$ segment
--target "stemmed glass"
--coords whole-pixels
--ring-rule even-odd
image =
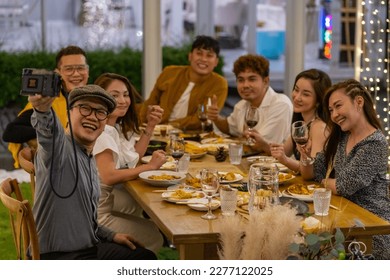
[[[178,162],[180,158],[184,155],[185,151],[185,146],[184,139],[173,135],[170,140],[168,151],[169,149],[169,154],[174,158],[175,162],[175,171],[178,172]]]
[[[309,139],[309,129],[305,122],[303,121],[297,121],[292,124],[292,126],[291,135],[296,144],[302,146],[302,147],[306,145]],[[301,161],[306,164],[312,164],[315,160],[309,156],[308,155],[306,160]]]
[[[207,105],[205,104],[199,104],[198,107],[197,114],[198,112],[198,117],[201,122],[202,128],[202,132],[205,132],[205,127],[208,119],[207,118]]]
[[[218,191],[219,187],[219,177],[218,172],[214,169],[203,169],[200,174],[201,176],[201,184],[203,192],[205,193],[208,199],[208,212],[204,215],[201,216],[201,218],[208,220],[216,219],[217,217],[212,212],[212,196]]]
[[[245,121],[249,131],[251,131],[257,124],[259,120],[259,115],[258,111],[256,107],[249,106],[246,112],[245,117]],[[250,146],[253,146],[255,143],[254,139],[251,137],[249,137],[246,144]]]

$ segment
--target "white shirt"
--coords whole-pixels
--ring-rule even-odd
[[[130,139],[126,140],[122,133],[119,133],[119,125],[115,125],[118,127],[116,128],[107,124],[102,134],[97,139],[93,149],[93,154],[95,155],[100,153],[107,149],[112,150],[114,159],[117,169],[124,168],[133,168],[137,165],[139,158],[139,154],[135,150],[134,146],[136,142],[135,136],[130,137]]]
[[[270,87],[269,87],[260,106],[256,109],[259,111],[259,123],[253,128],[258,131],[267,142],[282,143],[290,134],[290,129],[293,111],[293,107],[291,101],[286,95],[277,93]],[[243,133],[245,125],[245,114],[247,109],[250,105],[249,101],[241,100],[234,106],[233,112],[227,119],[229,127],[229,133],[234,136],[240,137]]]
[[[195,85],[195,83],[191,82],[190,81],[187,87],[182,95],[175,105],[169,118],[169,122],[170,121],[183,118],[187,116],[188,110],[188,105],[190,97],[190,94],[192,90]]]

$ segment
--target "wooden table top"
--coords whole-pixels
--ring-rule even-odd
[[[153,192],[153,190],[165,188],[154,187],[148,184],[139,179],[127,182],[126,187],[160,229],[173,244],[188,243],[214,243],[218,242],[218,225],[219,219],[208,221],[199,217],[205,212],[201,212],[190,209],[187,205],[179,205],[163,201],[160,193]],[[349,230],[355,236],[370,236],[378,234],[390,234],[390,223],[386,221],[348,200],[342,197],[332,195],[331,204],[341,209],[341,211],[330,209],[328,216],[322,217],[314,216],[327,226],[331,228],[338,227],[345,232]],[[215,161],[213,156],[207,155],[203,158],[198,160],[191,161],[190,166],[189,173],[194,176],[201,168],[210,167],[216,168],[220,171],[229,171],[242,173],[245,177],[249,166],[245,158],[240,166],[236,166],[232,165],[227,161],[220,163]],[[301,177],[297,177],[290,181],[280,185],[281,190],[291,184],[296,183],[303,183]],[[364,225],[364,228],[355,227],[357,220]],[[314,212],[312,203],[308,202],[310,212]],[[220,209],[212,211],[217,215],[221,215]]]

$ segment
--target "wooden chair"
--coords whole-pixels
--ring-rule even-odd
[[[17,180],[8,178],[1,183],[0,188],[0,199],[5,207],[9,210],[10,222],[14,240],[18,259],[31,259],[36,260],[40,259],[40,255],[38,237],[31,207],[29,201],[23,199]],[[29,249],[30,256],[26,253]]]
[[[25,147],[19,151],[18,156],[19,163],[22,168],[28,173],[30,174],[30,183],[32,195],[32,199],[34,202],[35,192],[35,177],[34,158],[34,154],[35,154],[34,150],[29,147]]]

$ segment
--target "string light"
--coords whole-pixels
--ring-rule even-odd
[[[361,10],[362,37],[363,46],[361,53],[361,79],[364,84],[371,93],[374,99],[375,107],[378,111],[378,117],[381,119],[384,126],[384,131],[387,139],[390,143],[390,78],[389,79],[390,67],[390,5],[388,1],[367,1],[361,1],[362,11]],[[390,164],[390,155],[389,162]]]

